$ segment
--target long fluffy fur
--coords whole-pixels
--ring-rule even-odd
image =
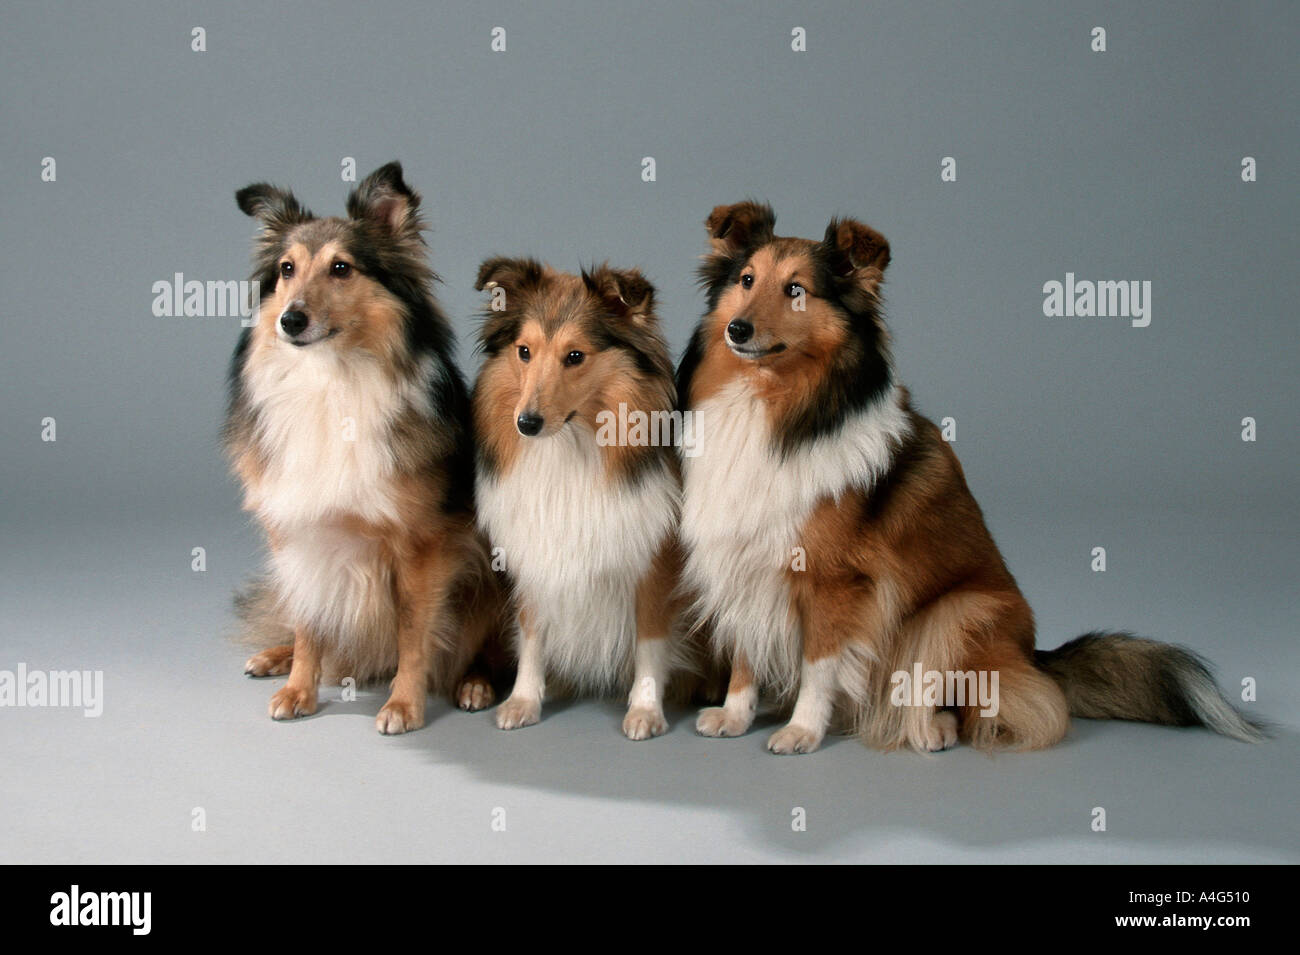
[[[244,331],[232,361],[225,443],[245,488],[245,506],[262,522],[271,544],[268,570],[237,599],[246,641],[266,646],[291,642],[295,630],[306,629],[321,646],[323,677],[334,682],[346,675],[363,682],[389,678],[397,669],[399,618],[404,611],[395,598],[398,575],[433,544],[454,567],[443,594],[427,594],[450,612],[435,614],[428,633],[431,687],[448,691],[491,630],[492,574],[473,517],[473,443],[467,390],[454,362],[450,327],[430,294],[435,276],[427,264],[418,195],[405,184],[399,164],[391,163],[366,178],[348,198],[346,218],[318,219],[285,190],[261,183],[238,191],[238,205],[263,225],[255,247],[254,276],[262,283],[263,313],[256,327]],[[276,338],[281,260],[291,248],[321,249],[333,245],[350,257],[355,267],[345,308],[334,319],[345,337],[300,348]],[[333,290],[327,275],[316,286],[327,303]]]
[[[505,308],[485,307],[479,340],[486,357],[474,389],[473,400],[479,444],[477,486],[480,524],[503,559],[519,611],[529,614],[540,640],[549,689],[598,696],[628,690],[632,684],[639,632],[645,627],[637,614],[639,596],[664,560],[674,560],[680,500],[680,477],[673,449],[668,445],[616,446],[598,444],[596,417],[623,404],[631,410],[669,412],[676,405],[672,365],[654,313],[654,289],[639,272],[599,266],[576,275],[557,272],[532,259],[495,258],[483,262],[477,287],[505,293]],[[579,334],[592,350],[586,383],[563,398],[526,392],[515,342],[525,326],[543,329],[545,344]],[[516,428],[517,404],[530,401],[569,400],[575,410],[555,432],[539,437],[523,437]],[[668,670],[678,675],[696,669],[685,639],[671,631]],[[532,360],[558,365],[558,357],[547,353]],[[669,580],[662,598],[667,603],[672,588]]]
[[[833,219],[820,241],[778,237],[771,207],[750,201],[716,208],[706,222],[712,246],[699,271],[709,306],[677,371],[683,406],[698,412],[702,454],[684,462],[683,540],[687,548],[685,580],[698,594],[692,608],[699,623],[712,627],[720,654],[737,664],[726,707],[701,713],[700,732],[730,736],[749,728],[757,683],[793,709],[791,723],[768,741],[776,753],[815,750],[835,711],[842,725],[879,748],[942,749],[961,737],[979,748],[1051,746],[1066,734],[1069,716],[1133,719],[1179,726],[1199,725],[1241,740],[1261,739],[1261,725],[1242,717],[1221,694],[1204,662],[1185,649],[1123,634],[1089,634],[1054,651],[1034,651],[1034,618],[989,534],[951,447],[933,424],[912,410],[907,392],[894,381],[878,290],[891,253],[882,235],[854,220]],[[892,675],[922,670],[998,673],[1000,702],[996,716],[981,715],[978,707],[898,706],[891,701]],[[809,294],[796,309],[791,290],[803,286]]]
[[[665,541],[676,531],[679,492],[677,479],[666,465],[642,475],[634,483],[609,479],[593,431],[584,425],[573,425],[545,441],[528,443],[508,472],[482,475],[479,485],[479,519],[494,547],[502,548],[513,587],[537,609],[548,671],[558,683],[576,693],[602,695],[630,687],[636,634],[635,603],[637,588]]]
[[[1229,705],[1219,691],[1208,662],[1188,649],[1122,633],[1092,632],[1079,637],[1055,649],[1035,651],[1035,663],[1061,685],[1065,693],[1071,714],[1085,718],[1134,720],[1176,726],[1202,726],[1226,736],[1253,743],[1265,737],[1265,723],[1248,719]]]
[[[685,491],[682,532],[688,551],[684,576],[697,596],[691,608],[697,619],[710,620],[717,645],[746,656],[758,680],[784,700],[798,688],[801,642],[797,617],[792,612],[787,573],[800,547],[800,532],[814,506],[824,498],[836,499],[851,483],[865,487],[889,469],[895,443],[911,428],[893,393],[847,418],[835,431],[807,442],[784,454],[763,417],[750,413],[756,398],[743,382],[734,382],[696,407],[697,428],[706,438],[706,452],[683,461]]]

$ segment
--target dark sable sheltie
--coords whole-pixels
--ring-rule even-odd
[[[639,414],[667,421],[676,404],[672,364],[655,316],[653,288],[639,272],[599,267],[580,276],[558,272],[531,259],[497,259],[483,263],[476,287],[492,291],[479,338],[486,358],[474,388],[473,407],[478,439],[478,511],[481,524],[503,557],[518,609],[518,674],[511,696],[497,709],[497,726],[508,730],[538,722],[548,675],[577,693],[631,692],[623,730],[632,739],[647,739],[667,730],[663,707],[665,685],[683,661],[683,646],[674,630],[678,607],[674,594],[679,562],[676,534],[681,483],[670,432],[642,433],[633,441],[609,423]]]
[[[362,181],[348,198],[346,218],[316,218],[288,192],[263,183],[237,192],[239,209],[262,222],[254,263],[263,299],[255,326],[244,331],[233,357],[225,441],[245,493],[244,506],[263,523],[270,549],[269,573],[240,601],[251,637],[263,644],[292,639],[252,656],[245,670],[255,677],[289,672],[287,684],[270,699],[270,716],[284,720],[316,711],[318,680],[393,678],[390,697],[375,720],[381,734],[403,733],[423,725],[427,691],[450,692],[497,623],[499,598],[473,512],[473,447],[467,390],[453,362],[450,328],[431,296],[417,195],[406,186],[398,163],[389,163]],[[473,675],[456,689],[461,708],[477,709],[492,702],[487,680]]]
[[[915,412],[892,373],[877,293],[891,254],[883,236],[854,220],[832,220],[821,241],[777,237],[771,207],[747,202],[715,208],[706,223],[712,247],[699,271],[709,304],[678,372],[679,394],[696,415],[700,453],[685,460],[681,539],[687,550],[684,577],[700,594],[694,611],[715,628],[714,642],[734,667],[725,705],[701,711],[696,728],[707,737],[743,735],[751,724],[761,686],[794,706],[789,723],[770,737],[767,748],[776,753],[808,753],[818,748],[834,718],[875,746],[940,750],[963,738],[977,746],[1050,747],[1067,732],[1070,715],[1206,727],[1246,741],[1260,738],[1259,729],[1227,704],[1202,661],[1184,649],[1122,634],[1089,634],[1052,651],[1034,651],[1034,617],[988,532],[952,449],[932,423]],[[897,674],[919,672],[998,675],[998,698],[994,707],[931,696],[919,704],[897,695]]]

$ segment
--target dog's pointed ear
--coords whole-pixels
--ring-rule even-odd
[[[401,164],[394,160],[366,176],[349,195],[345,206],[350,218],[372,222],[394,234],[418,234],[424,226],[418,215],[421,196],[405,184]]]
[[[543,267],[536,259],[527,258],[493,257],[487,259],[481,264],[474,288],[479,291],[501,287],[509,293],[539,286],[543,276]]]
[[[249,185],[237,191],[235,195],[238,206],[247,216],[258,218],[269,231],[278,231],[311,218],[312,214],[302,206],[290,191],[263,182]]]
[[[831,220],[821,244],[822,251],[833,273],[840,278],[852,277],[865,288],[873,292],[883,279],[883,273],[890,261],[891,256],[889,243],[882,234],[857,220],[836,218]]]
[[[616,269],[603,264],[589,271],[584,268],[582,276],[585,286],[612,315],[643,324],[653,314],[655,293],[654,287],[638,269]]]
[[[776,215],[769,204],[746,201],[735,204],[716,206],[705,221],[711,245],[715,253],[731,255],[751,250],[773,238]]]

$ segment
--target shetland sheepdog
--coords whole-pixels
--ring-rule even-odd
[[[627,440],[613,423],[639,414],[661,422],[670,418],[676,402],[672,363],[654,312],[654,289],[639,272],[602,266],[578,275],[560,272],[531,259],[493,258],[482,264],[475,287],[492,292],[479,335],[485,358],[471,396],[477,437],[477,499],[479,520],[514,589],[518,670],[512,692],[496,711],[496,723],[502,730],[526,726],[539,721],[548,677],[575,694],[630,693],[623,732],[634,741],[660,735],[668,729],[663,708],[665,686],[687,659],[675,628],[679,602],[675,595],[680,559],[676,534],[680,494],[680,474],[672,437],[642,429],[639,440]]]
[[[988,531],[955,455],[935,425],[913,410],[892,369],[878,291],[891,253],[884,236],[857,221],[834,219],[820,241],[777,236],[771,207],[745,202],[715,208],[705,222],[712,246],[699,270],[708,306],[679,367],[677,388],[700,433],[699,454],[683,460],[684,579],[699,594],[692,611],[712,624],[715,645],[733,665],[725,705],[700,711],[696,729],[707,737],[737,736],[748,731],[763,687],[792,709],[788,723],[766,742],[772,753],[812,753],[832,726],[850,729],[872,746],[936,751],[963,740],[977,746],[1047,747],[1063,739],[1071,715],[1202,726],[1242,740],[1257,740],[1261,730],[1225,701],[1203,661],[1185,649],[1119,633],[1091,633],[1052,651],[1035,651],[1034,617]],[[936,693],[918,700],[899,693],[899,674],[997,674],[998,701],[992,707]]]
[[[477,672],[456,683],[498,622],[500,600],[473,510],[473,443],[467,389],[452,359],[452,332],[429,291],[435,277],[426,263],[418,195],[406,186],[399,163],[389,163],[362,181],[348,197],[345,217],[317,218],[286,191],[262,182],[237,191],[239,209],[261,222],[253,276],[260,283],[261,305],[253,327],[244,330],[232,359],[225,442],[244,491],[244,505],[265,529],[270,551],[269,573],[240,600],[249,638],[270,646],[247,661],[248,675],[290,674],[271,699],[268,712],[277,721],[314,713],[319,681],[392,679],[391,694],[375,720],[384,735],[408,732],[424,724],[427,691],[455,691],[461,708],[476,709],[491,704],[491,684]]]

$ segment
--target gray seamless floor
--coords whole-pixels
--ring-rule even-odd
[[[1043,753],[985,756],[964,748],[932,757],[871,752],[852,739],[835,739],[811,757],[773,757],[763,750],[771,718],[740,740],[706,740],[694,735],[690,710],[676,710],[667,737],[635,744],[622,738],[617,701],[551,704],[541,725],[508,734],[495,729],[488,714],[467,715],[435,702],[426,728],[401,738],[381,738],[372,727],[383,694],[365,691],[351,704],[330,687],[315,718],[275,724],[264,713],[276,681],[242,677],[243,651],[229,642],[229,592],[257,561],[257,540],[234,513],[163,525],[32,527],[8,536],[0,568],[0,617],[8,660],[46,669],[99,668],[105,672],[105,710],[98,720],[64,709],[25,709],[0,712],[0,862],[521,862],[530,861],[693,862],[1293,862],[1300,859],[1294,810],[1297,776],[1296,647],[1275,642],[1291,625],[1296,542],[1268,528],[1226,534],[1200,519],[1131,520],[1107,529],[1112,569],[1093,575],[1080,543],[1097,533],[1097,521],[1005,521],[1001,537],[1052,645],[1092,625],[1130,625],[1160,637],[1175,636],[1214,659],[1226,685],[1255,675],[1261,700],[1251,711],[1282,722],[1277,738],[1253,747],[1195,731],[1078,720],[1065,744]],[[189,549],[207,546],[208,571],[193,573]],[[1091,831],[1092,810],[1106,809],[1107,832]],[[807,831],[792,831],[794,808],[806,810]],[[205,810],[206,831],[192,830],[195,807]]]

